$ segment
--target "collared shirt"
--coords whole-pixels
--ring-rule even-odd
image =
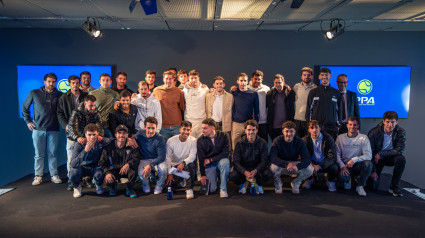
[[[223,102],[224,94],[219,96],[220,95],[215,94],[214,97],[215,97],[214,102],[212,106],[212,113],[211,118],[217,122],[222,122],[222,114]]]
[[[347,122],[348,118],[348,113],[347,109],[348,111],[347,104],[347,92],[346,90],[343,92],[340,91],[341,97],[341,103],[344,102],[344,105],[342,105],[345,109],[346,116],[345,119],[343,118],[344,120],[341,122]],[[344,116],[343,114],[342,117]]]
[[[314,153],[312,157],[312,161],[313,160],[318,163],[320,163],[324,162],[325,158],[322,151],[322,143],[323,137],[321,132],[318,139],[316,139],[312,138],[313,144]]]
[[[393,131],[389,136],[385,131],[384,133],[384,140],[382,149],[383,151],[388,150],[394,149],[393,148],[392,139],[392,135]]]

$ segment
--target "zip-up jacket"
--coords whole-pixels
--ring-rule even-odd
[[[211,139],[212,138],[202,135],[198,138],[197,143],[197,150],[199,162],[200,172],[202,176],[205,176],[205,172],[204,159],[212,159],[213,163],[218,161],[224,158],[229,158],[229,148],[230,150],[229,141],[229,136],[226,132],[216,131],[216,135],[214,138],[214,144]]]
[[[267,93],[266,97],[267,117],[267,124],[269,132],[270,134],[273,129],[273,125],[275,101],[275,96],[278,90],[274,87]],[[285,101],[287,119],[293,121],[294,119],[295,110],[294,105],[295,95],[294,91],[290,90],[288,86],[286,84],[283,89],[285,96],[284,103]]]
[[[324,127],[340,127],[341,123],[341,99],[340,92],[330,86],[325,86],[321,85],[316,88],[311,90],[308,96],[307,102],[306,115],[306,121],[316,120],[320,122]]]
[[[81,166],[97,166],[101,156],[103,147],[109,144],[113,139],[111,138],[104,138],[103,140],[99,142],[97,140],[93,148],[88,152],[85,151],[85,144],[76,143],[73,149],[70,165],[73,168],[78,168]]]
[[[325,159],[323,162],[318,164],[322,169],[326,169],[337,161],[336,148],[335,143],[333,139],[330,135],[323,131],[321,131],[322,135],[322,141],[321,146],[322,154],[324,155]],[[314,155],[313,141],[311,135],[308,135],[303,138],[303,140],[305,143],[311,157]]]
[[[402,155],[405,149],[406,135],[406,131],[400,126],[396,125],[392,133],[392,140],[393,150],[382,150],[384,139],[384,125],[382,121],[374,128],[369,131],[368,136],[370,143],[372,151],[372,157],[378,153],[381,157],[389,157],[397,155]],[[372,159],[373,169],[374,173],[376,170],[376,165],[374,159]]]
[[[77,109],[73,111],[73,112],[69,121],[69,129],[67,137],[72,140],[76,141],[78,137],[84,137],[84,129],[86,125],[93,123],[93,124],[97,124],[99,128],[99,135],[103,137],[103,129],[100,117],[96,109],[93,113],[89,113],[84,107],[84,103],[81,103]]]
[[[46,91],[44,86],[39,89],[32,90],[27,97],[23,103],[22,110],[22,115],[26,123],[27,124],[33,122],[36,130],[49,131],[59,131],[59,124],[57,116],[57,111],[58,99],[63,93],[54,88],[53,92],[49,93]],[[31,104],[34,104],[33,117],[31,119],[30,111]]]
[[[126,90],[128,91],[132,94],[135,92],[133,91],[130,89],[129,89],[127,85],[126,86],[125,84],[123,89],[119,89],[118,90],[117,85],[116,83],[114,84],[113,85],[111,89],[115,91],[119,94],[123,91]]]
[[[73,111],[75,109],[74,104],[75,104],[73,98],[71,90],[69,90],[59,98],[58,103],[57,114],[59,122],[61,125],[64,130],[68,124]],[[77,99],[79,105],[81,103],[84,101],[84,97],[88,95],[88,93],[83,92],[80,88],[78,97]]]
[[[102,169],[105,176],[113,169],[121,169],[124,165],[128,163],[131,169],[137,171],[140,161],[141,157],[140,152],[138,148],[133,148],[125,146],[122,148],[116,148],[116,140],[112,140],[108,145],[103,148],[101,157],[99,161],[98,166]]]
[[[293,140],[289,143],[284,140],[284,134],[274,139],[270,152],[270,162],[285,169],[290,162],[301,162],[296,165],[299,171],[309,166],[311,162],[311,157],[304,142],[300,137],[294,136]]]
[[[239,142],[236,143],[234,152],[233,153],[233,163],[235,168],[239,173],[244,174],[245,170],[251,171],[255,169],[259,172],[263,172],[267,168],[268,164],[268,147],[266,141],[258,136],[253,143],[249,143],[247,139],[246,135],[244,135]]]
[[[129,114],[125,113],[121,109],[115,110],[109,115],[109,128],[114,135],[115,133],[115,129],[121,124],[125,125],[129,130],[129,134],[128,136],[130,137],[138,131],[135,128],[135,121],[137,116],[138,110],[136,106],[131,104],[130,105],[130,110]]]

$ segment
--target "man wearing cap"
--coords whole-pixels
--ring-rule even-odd
[[[132,198],[136,198],[137,195],[133,188],[137,175],[137,170],[141,157],[139,149],[126,146],[129,130],[125,125],[119,125],[115,131],[115,135],[116,139],[104,148],[98,165],[103,171],[106,185],[109,187],[109,196],[116,196],[117,181],[121,178],[126,178],[130,181],[127,184],[126,195]]]

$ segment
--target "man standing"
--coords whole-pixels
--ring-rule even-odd
[[[278,137],[273,141],[270,153],[270,163],[271,161],[270,169],[273,174],[275,187],[275,193],[280,194],[282,193],[282,181],[280,176],[283,175],[297,176],[291,181],[292,193],[298,194],[301,182],[311,176],[314,170],[313,166],[311,164],[311,159],[306,146],[302,139],[296,136],[295,123],[291,121],[288,121],[282,124],[282,135]]]
[[[336,163],[337,158],[336,153],[336,149],[334,141],[330,135],[325,132],[322,132],[318,121],[313,120],[308,123],[308,129],[309,135],[305,136],[303,139],[306,145],[310,155],[312,159],[312,164],[314,169],[313,173],[316,174],[320,172],[328,174],[326,183],[330,192],[336,192],[336,187],[335,182],[338,175],[339,169],[338,165]],[[313,179],[309,180],[306,180],[304,188],[310,188],[310,186],[313,181]]]
[[[220,197],[224,198],[228,197],[227,188],[227,181],[230,169],[229,152],[229,138],[227,133],[215,130],[216,125],[214,119],[208,118],[202,121],[202,131],[203,135],[197,140],[197,148],[201,178],[201,184],[205,186],[208,178],[209,182],[209,192],[212,193],[216,191],[217,187],[217,170],[220,174]]]
[[[149,90],[152,94],[153,90],[158,86],[156,84],[155,86],[156,72],[152,70],[147,70],[145,76],[145,80],[148,84],[149,88]]]
[[[257,92],[247,88],[248,79],[248,75],[244,73],[240,73],[237,78],[237,83],[239,87],[235,91],[231,91],[234,98],[234,102],[232,110],[232,130],[231,134],[232,138],[232,148],[233,150],[236,143],[239,139],[244,130],[244,124],[247,120],[252,119],[259,120],[259,98]]]
[[[192,122],[192,131],[191,136],[198,138],[202,134],[201,130],[201,126],[202,122],[206,117],[205,106],[205,96],[209,91],[208,87],[202,88],[201,86],[199,74],[196,70],[191,70],[189,73],[189,80],[185,87],[184,86],[183,92],[185,100],[185,106],[186,104],[184,115],[185,120]]]
[[[117,75],[115,84],[113,85],[112,90],[116,91],[119,95],[122,91],[126,90],[130,92],[131,93],[130,95],[134,93],[131,89],[128,88],[126,84],[127,80],[127,73],[123,72],[119,72]]]
[[[177,74],[178,79],[180,83],[180,85],[178,85],[178,88],[182,90],[184,89],[185,85],[188,81],[188,72],[186,70],[182,69],[180,69]]]
[[[182,115],[181,111],[185,111],[185,104],[183,92],[179,89],[173,86],[173,72],[169,71],[163,72],[163,77],[164,85],[159,86],[154,90],[153,95],[160,101],[162,114],[162,128],[160,132],[166,141],[173,136],[179,134],[179,127],[181,123],[182,119]]]
[[[115,102],[119,99],[119,94],[110,88],[110,84],[112,83],[110,75],[106,73],[102,73],[100,77],[100,83],[101,87],[98,89],[90,92],[89,95],[92,95],[96,97],[96,107],[101,117],[102,125],[104,129],[104,136],[108,138],[112,138],[113,137],[112,133],[109,129],[109,114],[113,111]]]
[[[242,137],[240,141],[236,143],[235,149],[233,155],[234,170],[229,174],[229,180],[235,182],[239,187],[239,193],[244,194],[246,193],[245,182],[255,179],[257,184],[257,194],[264,194],[262,187],[265,182],[270,178],[264,173],[267,169],[268,161],[268,149],[267,142],[257,135],[258,131],[258,123],[252,119],[245,122],[245,131],[246,135]]]
[[[301,70],[301,82],[294,85],[293,90],[295,94],[294,103],[295,101],[295,108],[294,121],[296,124],[296,128],[297,136],[301,138],[305,136],[307,133],[306,110],[307,99],[310,91],[317,87],[312,81],[313,74],[313,70],[308,67],[303,67]]]
[[[80,181],[83,177],[90,176],[95,180],[96,188],[96,193],[99,195],[103,194],[103,190],[102,186],[103,180],[103,174],[102,169],[99,168],[98,165],[99,160],[102,153],[102,148],[109,143],[113,139],[103,138],[99,135],[99,129],[98,125],[94,124],[88,124],[85,128],[85,143],[76,143],[74,147],[72,152],[72,156],[70,161],[69,180],[74,190],[73,198],[78,198],[82,196],[82,186],[80,185]]]
[[[80,78],[72,74],[68,79],[69,86],[72,87],[68,91],[59,98],[58,103],[57,114],[59,121],[60,125],[65,129],[67,136],[67,142],[66,146],[67,154],[67,165],[68,179],[71,166],[70,168],[70,163],[72,155],[73,148],[76,141],[71,139],[68,134],[69,128],[68,123],[73,111],[78,108],[79,104],[83,102],[84,98],[88,94],[79,89],[80,85]],[[71,188],[69,186],[69,191]]]
[[[166,70],[172,73],[172,77],[173,87],[179,87],[180,85],[180,83],[177,79],[177,69],[173,67],[169,68]]]
[[[162,186],[164,182],[167,171],[167,167],[165,162],[166,154],[166,143],[162,136],[156,132],[158,121],[153,117],[147,117],[144,122],[145,129],[137,132],[133,137],[135,142],[139,148],[142,157],[138,169],[138,173],[142,181],[143,185],[143,191],[146,193],[150,193],[149,176],[150,178],[151,171],[156,171],[158,174],[158,179],[154,190],[154,194],[162,194]]]
[[[319,78],[321,81],[321,85],[316,88],[311,90],[308,96],[307,103],[307,109],[305,117],[307,122],[313,120],[317,120],[322,126],[324,131],[331,135],[333,139],[336,139],[341,123],[341,97],[339,91],[331,87],[329,81],[331,77],[331,71],[327,68],[322,68],[319,72]]]
[[[133,190],[134,183],[137,177],[137,170],[141,157],[139,149],[126,146],[128,135],[128,128],[123,125],[119,125],[116,129],[115,136],[117,138],[108,145],[104,147],[100,160],[98,164],[103,171],[106,184],[109,188],[109,196],[116,196],[117,181],[121,178],[127,178],[129,182],[128,182],[126,190],[126,195],[132,198],[137,198],[137,193]]]
[[[274,77],[274,86],[267,94],[266,98],[267,116],[267,120],[268,132],[273,142],[273,140],[278,136],[282,135],[282,131],[281,126],[284,122],[289,120],[292,121],[294,120],[294,92],[290,90],[289,86],[285,85],[284,77],[277,73]]]
[[[27,126],[32,133],[33,144],[35,151],[34,163],[35,175],[34,180],[31,184],[35,186],[41,184],[44,170],[44,160],[46,153],[49,161],[49,170],[52,183],[62,183],[62,180],[58,177],[56,151],[57,147],[59,130],[59,124],[57,116],[57,108],[58,100],[62,93],[55,88],[57,77],[54,73],[49,73],[44,76],[44,86],[39,89],[32,90],[23,103],[22,114]],[[30,108],[33,103],[34,108],[33,113],[33,118],[31,118],[30,112]]]
[[[338,89],[340,93],[341,97],[341,115],[342,115],[341,119],[342,123],[341,127],[339,131],[339,134],[345,133],[348,131],[347,128],[347,121],[348,117],[352,117],[353,116],[359,118],[360,118],[359,106],[357,96],[358,95],[354,92],[350,91],[346,89],[348,84],[348,80],[347,75],[343,74],[339,75],[338,74],[337,81]]]
[[[80,78],[81,82],[80,89],[84,91],[82,92],[88,93],[96,89],[90,85],[91,81],[91,76],[90,72],[86,71],[80,73]]]
[[[398,114],[393,111],[384,112],[383,121],[370,131],[368,135],[372,150],[373,156],[372,160],[373,168],[370,176],[374,181],[379,181],[380,175],[384,166],[394,166],[394,168],[389,192],[396,196],[400,197],[403,196],[399,187],[399,183],[405,168],[406,159],[403,154],[405,148],[406,132],[403,128],[398,125]]]
[[[369,140],[367,136],[358,132],[359,125],[358,120],[360,119],[353,117],[349,117],[347,124],[348,132],[343,134],[339,135],[336,141],[337,157],[337,162],[341,170],[340,175],[340,180],[344,182],[344,189],[351,189],[351,179],[352,175],[358,175],[356,191],[359,196],[366,196],[366,192],[364,191],[364,187],[372,169],[371,158],[373,157]]]
[[[138,111],[137,107],[134,105],[130,104],[131,98],[131,92],[130,92],[126,90],[120,92],[120,108],[117,110],[112,111],[109,118],[109,128],[111,131],[115,131],[115,130],[118,126],[119,125],[123,124],[124,125],[128,128],[129,137],[130,137],[134,134],[138,132],[137,131],[135,127],[135,122]]]
[[[270,90],[270,88],[262,83],[263,79],[263,72],[259,70],[254,70],[256,71],[252,72],[251,81],[247,88],[257,92],[259,100],[259,107],[258,136],[262,137],[267,143],[268,139],[267,113],[266,102],[266,95]]]
[[[166,147],[167,147],[166,161],[168,172],[168,176],[166,182],[167,185],[173,186],[181,181],[184,178],[174,175],[171,169],[175,168],[177,172],[185,171],[189,173],[189,178],[185,180],[186,182],[186,198],[190,199],[194,198],[193,190],[194,182],[196,178],[196,167],[195,163],[197,152],[196,142],[196,138],[190,135],[191,133],[192,124],[188,121],[182,121],[179,131],[180,131],[180,135],[174,136],[168,140]]]
[[[233,95],[229,93],[224,90],[225,85],[225,81],[223,77],[218,76],[214,78],[213,83],[214,91],[210,92],[206,95],[205,110],[206,108],[206,118],[212,118],[216,123],[216,130],[222,131],[228,133],[230,136],[232,120]]]
[[[149,84],[144,81],[140,81],[138,85],[138,90],[139,94],[135,97],[131,99],[131,103],[137,107],[138,111],[135,122],[135,127],[136,131],[144,129],[144,122],[146,118],[150,116],[156,118],[158,122],[157,128],[157,132],[160,132],[162,125],[162,115],[161,106],[159,100],[152,95],[149,91]]]

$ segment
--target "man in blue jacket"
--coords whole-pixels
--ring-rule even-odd
[[[282,126],[282,135],[276,138],[273,142],[270,153],[270,160],[271,164],[270,169],[274,177],[275,191],[278,195],[282,193],[282,186],[281,175],[283,175],[297,176],[291,181],[292,193],[299,194],[299,188],[302,182],[313,174],[314,169],[311,163],[311,157],[303,140],[295,135],[296,131],[296,124],[291,121],[285,121]]]
[[[33,143],[35,151],[35,164],[34,162],[35,176],[32,185],[36,186],[42,183],[42,178],[44,170],[44,159],[47,154],[51,179],[52,183],[62,183],[62,180],[58,177],[56,150],[57,149],[59,129],[59,124],[57,116],[57,110],[58,100],[62,93],[55,88],[57,77],[54,73],[49,73],[44,76],[44,86],[39,89],[32,90],[23,103],[22,114],[25,121],[29,129],[32,133]],[[34,105],[33,118],[31,118],[30,108],[32,104]]]

